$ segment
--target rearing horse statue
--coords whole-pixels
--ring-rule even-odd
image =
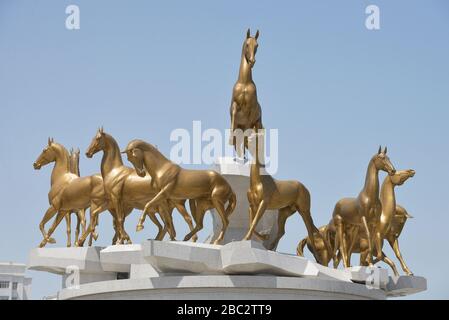
[[[262,111],[257,99],[257,95],[256,86],[252,78],[252,69],[256,61],[255,57],[258,45],[257,40],[259,36],[259,31],[257,31],[254,37],[250,37],[250,31],[248,28],[246,38],[243,44],[239,74],[238,79],[233,88],[232,99],[230,110],[231,118],[231,133],[234,135],[239,128],[243,133],[249,129],[257,131],[257,129],[263,129],[262,120]],[[248,147],[248,138],[245,134],[242,141],[238,141],[237,136],[231,135],[231,139],[230,144],[232,144],[239,156],[245,155],[245,151]],[[241,144],[243,141],[243,149]],[[243,151],[242,155],[239,151]]]

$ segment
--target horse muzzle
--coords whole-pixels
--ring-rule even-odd
[[[42,166],[40,163],[35,162],[34,164],[33,162],[33,166],[35,170],[40,170]]]

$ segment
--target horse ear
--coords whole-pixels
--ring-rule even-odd
[[[48,146],[51,146],[52,141],[51,143],[51,139],[52,138],[48,137]]]
[[[102,134],[104,133],[104,130],[102,125],[99,129],[99,133]]]
[[[387,147],[385,145],[384,152],[382,153],[387,154]]]
[[[381,146],[379,146],[378,154],[380,154],[382,151]]]
[[[259,36],[259,31],[258,29],[255,35],[255,39],[257,40]]]
[[[250,28],[248,28],[246,37],[248,38],[246,39],[250,38]]]

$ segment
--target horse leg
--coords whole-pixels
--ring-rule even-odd
[[[373,242],[371,237],[371,233],[369,227],[366,217],[367,216],[362,216],[362,220],[364,229],[365,230],[365,234],[368,240],[368,252],[367,261],[369,266],[371,267],[373,266],[372,262],[373,254]]]
[[[44,227],[47,222],[57,213],[57,209],[56,209],[52,206],[50,206],[47,210],[39,225],[39,227],[44,239],[47,238],[47,234],[45,231]],[[51,238],[49,238],[48,241],[50,243],[54,243],[56,242],[55,239]]]
[[[259,204],[257,208],[257,210],[253,220],[250,225],[250,227],[245,237],[244,236],[244,240],[250,240],[254,232],[255,228],[257,225],[257,224],[263,215],[268,205],[268,201],[265,199],[263,199]]]
[[[234,100],[231,105],[231,134],[229,144],[234,146],[234,150],[237,151],[236,142],[236,137],[234,136],[234,132],[236,128],[235,125],[235,119],[237,111],[237,104]]]
[[[124,214],[122,204],[120,200],[115,196],[111,195],[111,199],[112,205],[114,209],[117,232],[116,232],[118,236],[115,243],[116,245],[123,244],[124,244],[125,239],[124,224]]]
[[[226,211],[223,203],[224,202],[219,199],[215,198],[212,198],[212,202],[217,211],[218,212],[222,222],[222,228],[219,235],[213,244],[220,244],[220,242],[224,240],[224,235],[229,224],[229,221],[226,215]]]
[[[77,223],[76,222],[75,237],[75,244],[78,241],[81,227],[81,223],[79,213],[79,211],[78,211],[76,212],[75,212]]]
[[[252,194],[249,190],[247,193],[247,196],[249,204],[248,212],[249,214],[249,223],[251,224],[252,220],[253,221],[255,213],[257,210],[257,208],[253,205],[254,201]],[[264,241],[269,239],[269,235],[261,235],[258,231],[254,230],[254,234],[259,240]]]
[[[335,256],[333,263],[333,267],[336,269],[337,269],[340,263],[341,259],[341,254],[339,251]]]
[[[198,206],[193,210],[195,210],[195,214],[193,216],[195,222],[195,226],[193,230],[185,236],[184,241],[188,241],[201,230],[203,229],[203,223],[206,210],[201,203],[198,203]]]
[[[394,237],[390,237],[387,239],[390,244],[397,258],[400,262],[402,268],[404,272],[408,275],[413,275],[413,274],[406,264],[403,258],[399,248],[398,238]]]
[[[80,209],[82,210],[77,211],[77,225],[76,234],[75,243],[78,241],[79,237],[79,235],[85,232],[86,228],[86,210],[84,209]]]
[[[394,262],[389,258],[386,256],[384,252],[382,252],[381,255],[382,255],[382,259],[380,259],[390,266],[393,271],[395,275],[395,276],[399,276],[399,273],[396,267]]]
[[[176,181],[172,181],[164,186],[153,199],[146,204],[143,211],[145,213],[152,207],[157,207],[158,203],[166,200],[166,193],[169,193],[174,186]]]
[[[340,216],[336,216],[335,218],[336,230],[337,231],[336,236],[336,240],[339,246],[339,254],[341,255],[341,259],[343,260],[344,267],[346,268],[350,267],[350,262],[348,258],[346,239],[344,230],[344,226],[342,220]]]
[[[90,221],[88,226],[79,239],[78,238],[77,246],[83,246],[86,239],[89,234],[92,238],[92,234],[95,232],[95,228],[98,221],[98,216],[99,214],[107,209],[107,203],[102,203],[101,205],[97,206],[97,204],[93,203],[92,202],[90,209]]]
[[[151,221],[155,224],[158,229],[158,232],[156,237],[155,240],[162,240],[165,235],[164,229],[160,222],[159,221],[156,216],[156,211],[151,209],[148,215]]]
[[[160,205],[159,207],[162,215],[165,226],[169,234],[171,242],[176,240],[176,232],[174,226],[172,217],[172,213],[173,209],[170,209],[167,201],[163,201]]]
[[[55,230],[62,220],[68,213],[67,211],[59,211],[54,221],[47,234],[47,235],[42,241],[39,246],[39,247],[43,247],[48,243],[51,236]]]
[[[189,226],[189,230],[192,231],[194,228],[191,217],[187,211],[185,207],[185,204],[175,202],[174,205],[175,203],[176,208],[183,217],[185,221],[188,225]],[[193,243],[194,241],[195,243],[198,239],[197,235],[196,234],[192,236]]]
[[[66,224],[67,242],[67,247],[71,247],[71,216],[72,212],[68,212],[65,216]]]
[[[138,232],[144,229],[144,224],[147,214],[142,212],[141,216],[140,217],[137,225],[136,226],[136,232]],[[151,214],[151,212],[149,212],[148,215],[149,217]]]
[[[286,220],[296,211],[294,210],[293,210],[289,207],[284,207],[286,208],[281,208],[278,212],[278,229],[276,237],[272,243],[270,245],[268,249],[271,250],[275,250],[280,240],[285,233],[285,228]]]

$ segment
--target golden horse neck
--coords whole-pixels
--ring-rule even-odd
[[[389,176],[387,176],[384,181],[381,188],[380,200],[382,204],[382,212],[378,227],[380,232],[384,235],[386,234],[387,230],[393,219],[396,212],[396,201],[395,197],[394,186]]]
[[[111,135],[105,134],[105,146],[103,150],[103,154],[101,166],[101,172],[104,179],[112,170],[122,167],[125,167],[123,163],[119,147],[116,141]]]
[[[373,201],[379,199],[379,189],[378,170],[375,166],[374,162],[375,161],[371,160],[368,166],[365,181],[364,187],[360,193],[359,196],[360,199],[362,195],[367,197]]]
[[[243,44],[242,52],[241,57],[241,61],[239,71],[239,75],[238,80],[237,82],[245,84],[252,83],[253,83],[252,76],[252,70],[250,66],[247,62],[245,56],[245,44]]]
[[[58,183],[58,180],[62,179],[66,174],[70,173],[70,165],[69,154],[65,147],[61,145],[54,142],[53,147],[55,151],[56,156],[54,168],[53,168],[51,176],[51,184],[52,186]]]

